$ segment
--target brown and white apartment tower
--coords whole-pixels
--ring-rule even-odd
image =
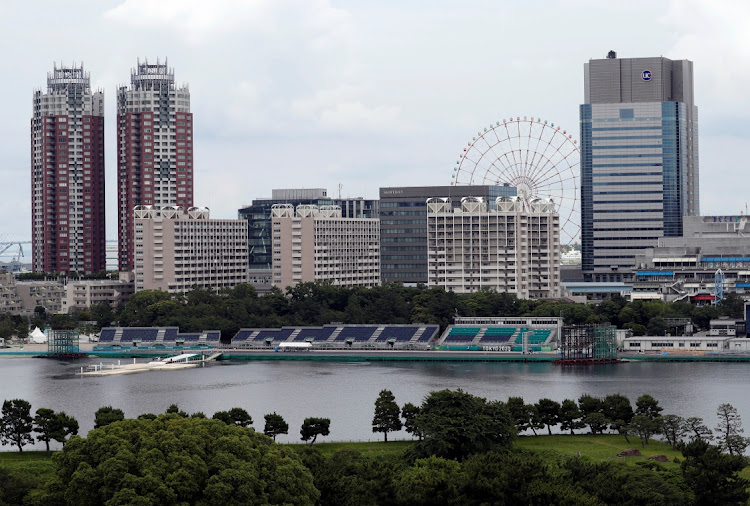
[[[193,206],[193,118],[190,112],[190,93],[187,85],[175,86],[174,70],[168,67],[166,58],[162,64],[157,58],[156,64],[138,60],[136,68],[132,70],[130,87],[122,86],[118,88],[117,105],[118,187],[118,242],[120,271],[132,270],[134,266],[134,208],[141,205],[161,207],[172,206],[187,209]]]
[[[34,272],[92,274],[105,268],[105,181],[103,92],[91,92],[89,73],[81,66],[55,66],[47,76],[47,90],[36,89],[33,94],[33,115],[31,121],[32,258],[32,266]]]

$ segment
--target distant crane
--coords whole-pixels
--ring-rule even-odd
[[[21,258],[24,258],[23,244],[31,244],[31,241],[11,235],[4,234],[0,234],[0,262],[4,258],[10,258],[9,264],[12,271],[17,272],[21,270],[22,266]]]

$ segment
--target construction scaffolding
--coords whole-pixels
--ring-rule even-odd
[[[609,325],[592,325],[563,326],[560,350],[561,354],[561,361],[571,363],[585,363],[608,362],[617,361],[616,327]]]
[[[53,329],[49,331],[48,344],[48,356],[61,358],[66,357],[76,357],[80,355],[79,342],[79,332],[74,329]]]

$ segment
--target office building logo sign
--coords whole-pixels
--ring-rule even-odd
[[[642,73],[642,80],[646,81],[650,81],[652,78],[652,72],[649,70],[644,70]]]

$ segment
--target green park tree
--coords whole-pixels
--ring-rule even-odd
[[[103,427],[112,423],[121,421],[125,419],[124,413],[121,409],[110,406],[105,406],[98,409],[95,414],[95,423],[94,427],[97,428]]]
[[[742,427],[741,418],[737,410],[730,404],[726,403],[720,405],[717,410],[718,424],[716,428],[717,440],[721,449],[727,452],[731,455],[742,455],[750,443],[749,439],[742,436],[744,430]]]
[[[11,400],[5,400],[3,403],[0,420],[0,441],[3,445],[10,444],[16,446],[20,452],[23,452],[23,447],[27,444],[33,443],[32,430],[33,432],[33,420],[31,414],[31,405],[28,401],[21,399],[15,399]]]
[[[612,429],[623,435],[628,443],[630,442],[629,437],[628,430],[634,414],[634,412],[629,398],[621,394],[611,394],[606,396],[602,400],[602,412],[609,422],[611,431]]]
[[[685,436],[686,432],[685,419],[677,415],[671,414],[662,416],[662,433],[669,444],[675,449]]]
[[[579,429],[585,427],[585,425],[582,420],[582,414],[576,402],[566,398],[561,404],[560,413],[560,424],[562,430],[570,430],[571,435],[573,435],[575,429]]]
[[[682,453],[685,458],[681,464],[681,470],[686,484],[694,492],[696,505],[746,505],[750,497],[750,481],[739,476],[739,472],[748,464],[745,456],[723,454],[720,448],[712,445],[703,439],[698,438],[686,444],[682,449]]]
[[[219,420],[229,425],[236,425],[242,427],[248,427],[253,424],[253,420],[247,411],[242,408],[234,407],[227,411],[220,411],[215,413],[212,418]]]
[[[517,433],[514,421],[504,403],[496,401],[489,402],[483,398],[474,396],[461,390],[446,390],[431,392],[425,399],[421,407],[421,411],[416,421],[416,426],[424,437],[411,448],[414,457],[421,458],[433,455],[444,458],[461,460],[472,454],[510,447]]]
[[[264,434],[270,437],[275,441],[277,436],[283,434],[288,434],[288,424],[283,417],[275,412],[264,416],[265,423],[264,430]]]
[[[36,439],[45,443],[47,453],[50,454],[50,442],[53,440],[63,443],[69,435],[77,435],[79,427],[78,421],[62,412],[57,413],[53,410],[48,408],[40,408],[36,410],[36,415],[33,419],[34,424],[33,429],[38,435]]]
[[[551,428],[559,424],[560,420],[560,411],[561,407],[559,403],[547,398],[542,398],[534,405],[539,415],[539,421],[547,427],[549,435],[552,435]]]
[[[609,422],[609,421],[603,412],[603,404],[601,399],[592,396],[588,394],[583,394],[578,400],[579,408],[582,414],[582,420],[584,424],[589,426],[592,434],[600,434],[605,430]]]
[[[328,436],[330,433],[330,419],[326,418],[312,417],[307,417],[303,422],[300,432],[302,441],[309,441],[310,445],[314,444],[318,436]]]
[[[419,439],[422,437],[416,426],[416,420],[421,408],[411,403],[405,403],[402,408],[401,412],[401,416],[404,420],[404,429],[409,433],[415,436]]]
[[[171,404],[167,409],[165,412],[167,414],[171,414],[176,415],[182,417],[187,417],[189,416],[187,412],[183,411],[180,410],[178,405],[176,404]]]
[[[713,440],[713,434],[711,430],[704,422],[702,418],[698,417],[690,417],[685,420],[685,428],[686,434],[691,441],[698,439],[709,441]]]
[[[384,435],[384,441],[387,442],[387,436],[388,432],[401,430],[403,425],[400,416],[400,410],[393,394],[390,390],[385,389],[380,391],[379,395],[375,402],[374,415],[372,422],[372,432],[382,432]]]
[[[155,420],[129,420],[92,430],[85,439],[74,435],[55,458],[57,474],[44,490],[35,497],[35,504],[117,505],[194,504],[216,505],[275,504],[314,505],[319,497],[310,472],[304,467],[295,451],[282,445],[274,445],[270,438],[248,429],[214,420],[161,415]]]

